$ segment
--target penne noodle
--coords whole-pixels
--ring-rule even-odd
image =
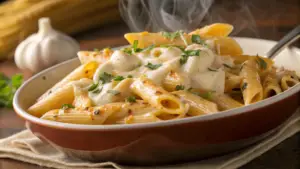
[[[79,59],[81,63],[81,64],[85,64],[90,62],[95,61],[101,64],[102,63],[103,63],[110,59],[111,56],[113,52],[111,49],[107,48],[104,49],[100,51],[96,51],[92,52],[88,51],[81,51],[77,53]]]
[[[92,80],[88,79],[82,79],[77,81],[71,82],[56,90],[50,94],[49,95],[49,96],[44,99],[40,100],[29,108],[28,111],[31,114],[35,116],[40,117],[45,113],[51,110],[60,108],[63,104],[72,104],[74,100],[74,89],[73,85],[75,84],[87,86],[91,84],[92,82]]]
[[[228,72],[226,72],[225,77],[225,90],[223,91],[228,92],[232,92],[233,89],[238,89],[240,88],[241,80],[242,82],[242,77],[240,76],[238,76]]]
[[[262,86],[260,80],[258,64],[253,60],[247,60],[243,65],[241,69],[240,76],[243,78],[241,83],[240,86],[243,96],[245,105],[249,105],[249,104],[257,102],[263,99],[263,91]]]
[[[206,114],[211,114],[217,112],[218,112],[217,105],[214,103],[204,99],[190,92],[189,92],[181,90],[179,91],[171,92],[175,95],[179,97],[185,102],[189,104],[190,106],[188,113],[189,115],[194,116]]]
[[[235,108],[241,107],[244,105],[239,102],[235,100],[229,96],[225,94],[219,94],[213,93],[215,94],[212,94],[211,100],[219,106],[217,107],[221,110],[227,110]]]
[[[294,86],[298,83],[299,83],[299,80],[292,77],[292,75],[287,75],[289,74],[285,75],[282,77],[280,82],[282,90],[284,91],[289,89],[290,88]]]
[[[187,81],[187,79],[181,74],[172,70],[169,73],[162,82],[162,84],[163,88],[170,92],[174,91],[176,90],[176,86],[185,84]]]
[[[186,45],[184,41],[185,39],[189,45],[191,42],[191,36],[187,34],[184,33],[183,36],[184,37],[178,36],[174,39],[173,40],[165,37],[161,34],[163,33],[154,33],[144,32],[140,32],[138,33],[128,33],[124,35],[125,39],[132,45],[133,45],[134,41],[138,40],[138,48],[145,48],[154,44],[157,46],[168,44],[171,45],[186,46]],[[184,40],[182,39],[183,37],[184,39]]]
[[[282,92],[282,91],[278,82],[275,71],[271,71],[267,73],[266,74],[263,80],[263,92],[264,98],[268,98],[278,94]]]
[[[39,98],[38,97],[38,101],[40,101],[44,99],[49,96],[49,94],[54,92],[58,89],[69,83],[69,82],[79,80],[83,78],[87,78],[92,79],[93,76],[98,66],[98,63],[96,62],[90,62],[80,66],[70,73],[68,75],[46,92]]]
[[[180,114],[185,113],[185,108],[184,104],[180,101],[180,99],[171,94],[165,90],[161,87],[156,85],[151,81],[150,80],[143,77],[137,79],[132,83],[131,88],[134,93],[139,96],[144,100],[148,102],[154,107],[162,112],[173,114]]]

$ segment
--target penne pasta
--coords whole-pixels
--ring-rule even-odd
[[[242,77],[240,76],[238,76],[228,72],[226,72],[225,77],[225,92],[232,92],[234,88],[235,89],[239,89],[240,88],[241,80],[242,82]]]
[[[56,90],[50,94],[49,95],[49,96],[44,99],[40,100],[36,103],[30,107],[29,106],[28,112],[33,115],[39,117],[40,117],[45,113],[51,110],[60,108],[63,104],[72,104],[74,100],[74,89],[73,85],[89,86],[92,82],[92,80],[88,79],[82,79],[77,81],[71,82]]]
[[[280,82],[282,90],[284,91],[289,89],[290,88],[294,86],[298,83],[299,83],[299,80],[292,77],[292,75],[287,75],[289,74],[285,75],[282,77]]]
[[[69,83],[69,82],[79,80],[83,78],[87,78],[92,79],[93,76],[98,66],[98,63],[96,62],[90,62],[80,66],[70,73],[64,78],[41,96],[38,100],[39,101],[44,99],[49,96],[49,94],[54,92],[58,89]]]
[[[90,62],[95,61],[101,64],[102,63],[103,63],[110,59],[111,56],[113,52],[111,49],[107,48],[104,49],[100,51],[96,51],[92,52],[88,51],[81,51],[77,53],[79,59],[81,63],[81,64],[85,64]]]
[[[235,100],[226,94],[219,94],[213,93],[211,99],[214,103],[216,103],[219,109],[222,110],[227,110],[235,108],[241,107],[244,105],[239,102]]]
[[[171,94],[165,90],[161,87],[156,85],[148,79],[142,77],[137,79],[132,83],[131,88],[134,93],[139,96],[144,100],[148,102],[154,107],[161,111],[162,112],[173,114],[181,114],[185,112],[185,108],[184,104],[180,101],[180,99]]]
[[[266,74],[263,80],[263,92],[264,94],[263,93],[264,98],[268,98],[278,94],[282,92],[282,91],[278,82],[275,71],[271,71],[267,73]]]
[[[273,96],[285,91],[299,83],[299,79],[296,72],[275,67],[272,60],[258,56],[244,55],[241,47],[234,38],[228,37],[234,28],[231,24],[216,23],[196,30],[187,34],[182,31],[150,33],[149,32],[129,33],[124,35],[130,45],[120,49],[112,50],[108,48],[98,51],[78,51],[78,57],[82,65],[77,68],[40,97],[28,110],[29,113],[42,119],[66,123],[92,125],[127,124],[157,122],[211,114],[248,105]]]
[[[249,104],[257,102],[263,99],[263,91],[262,86],[260,80],[259,72],[258,67],[258,63],[253,60],[247,60],[243,65],[241,69],[240,76],[243,78],[241,83],[240,86],[243,96],[245,105],[249,105]]]
[[[179,91],[171,92],[175,95],[179,97],[185,102],[190,105],[190,107],[188,113],[190,115],[194,116],[206,114],[211,114],[217,112],[218,112],[217,105],[214,103],[204,99],[190,92],[181,90]]]

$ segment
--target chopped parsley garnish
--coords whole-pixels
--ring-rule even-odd
[[[23,81],[23,76],[19,74],[13,75],[11,78],[11,79],[5,76],[4,74],[0,73],[0,107],[5,107],[12,108],[12,102],[14,95],[16,91],[21,85]]]
[[[132,48],[135,53],[140,52],[144,49],[138,48],[138,40],[134,40],[134,42],[132,46]]]
[[[263,59],[258,56],[256,56],[256,60],[260,68],[260,69],[265,70],[267,69],[267,64]]]
[[[153,64],[149,62],[148,63],[148,64],[144,66],[152,70],[154,70],[162,66],[162,64]]]
[[[202,50],[187,50],[183,52],[185,53],[184,54],[188,56],[199,56],[201,51]]]
[[[101,87],[102,88],[97,88],[97,89],[92,91],[92,93],[97,94],[101,92],[103,88]]]
[[[181,55],[180,62],[181,65],[185,64],[187,61],[189,56],[185,55]]]
[[[212,99],[212,95],[214,92],[215,91],[201,92],[202,93],[195,91],[194,92],[192,88],[190,88],[186,91],[189,91],[191,93],[201,97],[205,99],[211,100]]]
[[[120,91],[116,90],[108,90],[107,93],[109,93],[113,95],[117,95],[120,94]]]
[[[99,52],[100,50],[98,48],[94,48],[94,52]]]
[[[183,51],[183,55],[182,53],[180,60],[180,64],[182,65],[186,63],[188,59],[188,57],[193,56],[199,56],[201,51],[202,50],[186,50],[188,51]]]
[[[163,36],[168,39],[170,39],[172,41],[178,37],[180,36],[180,31],[175,31],[177,32],[161,32],[162,36]]]
[[[116,81],[121,81],[125,79],[123,76],[116,76],[116,78],[115,76],[113,80]]]
[[[133,78],[133,76],[132,75],[128,75],[127,78]]]
[[[114,76],[108,73],[104,72],[99,76],[99,79],[102,83],[103,84],[111,82],[111,81],[113,77]]]
[[[126,98],[126,101],[132,103],[136,102],[136,97],[134,96],[130,96]]]
[[[175,89],[176,91],[180,90],[184,90],[186,88],[182,85],[176,85]]]
[[[209,71],[213,71],[216,72],[217,70],[216,69],[208,68]]]
[[[201,39],[199,35],[192,35],[192,38],[191,36],[192,43],[200,44],[205,45],[206,45],[205,41]]]
[[[243,83],[242,88],[241,86],[241,91],[243,91],[247,88],[248,84],[247,83]]]
[[[232,69],[232,67],[226,64],[223,64],[223,66],[228,68]]]
[[[76,108],[71,104],[63,104],[61,107],[61,109],[65,110],[71,108]]]
[[[142,52],[150,51],[156,46],[153,44],[151,45],[146,48],[142,49]]]
[[[99,83],[95,83],[91,85],[88,89],[88,91],[92,91],[96,89],[98,87]]]
[[[121,49],[124,50],[122,51],[130,55],[132,54],[132,49],[130,48],[125,48]]]

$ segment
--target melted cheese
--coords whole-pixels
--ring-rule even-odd
[[[162,82],[171,71],[177,72],[183,76],[182,84],[187,88],[191,87],[211,91],[215,91],[219,93],[223,93],[225,84],[225,73],[221,66],[225,61],[223,60],[209,47],[197,44],[192,44],[184,50],[200,50],[200,56],[189,56],[185,64],[181,65],[179,61],[183,52],[178,47],[155,47],[150,52],[148,51],[136,53],[130,55],[120,50],[116,50],[112,55],[109,61],[99,66],[94,76],[94,82],[97,83],[101,74],[105,72],[115,76],[117,75],[126,77],[129,75],[136,77],[145,76],[153,81],[156,85],[162,85]],[[113,102],[115,97],[107,91],[114,89],[113,81],[103,85],[99,85],[100,93],[94,93],[90,92],[89,96],[95,105],[101,105]],[[149,63],[155,65],[159,64],[160,66],[153,70],[145,66]],[[221,68],[216,71],[209,71],[210,67]]]

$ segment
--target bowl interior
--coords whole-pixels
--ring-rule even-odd
[[[70,72],[80,65],[80,61],[76,58],[71,60],[67,61],[50,68],[34,76],[23,85],[17,92],[14,99],[14,106],[18,114],[26,119],[30,119],[32,121],[44,123],[52,126],[69,127],[71,128],[76,126],[73,124],[66,124],[55,122],[43,120],[36,118],[25,112],[36,100],[40,96],[49,89],[56,83],[64,77]],[[247,38],[236,38],[236,39],[242,47],[245,54],[254,55],[258,54],[263,56],[270,48],[276,44],[276,42],[267,40]],[[283,66],[289,69],[295,70],[300,73],[300,54],[300,49],[296,48],[287,48],[278,55],[275,59],[275,65],[279,66]],[[217,114],[200,116],[195,118],[207,119],[206,116],[209,116],[209,118],[216,118],[227,115],[230,115],[229,112],[234,113],[239,113],[248,110],[252,109],[268,104],[266,101],[270,101],[274,102],[280,100],[280,97],[286,97],[300,90],[300,86],[297,84],[296,88],[292,88],[292,89],[277,96],[271,98],[252,105],[241,108],[238,110],[228,110],[226,114]],[[94,126],[88,126],[89,129],[98,129]],[[168,124],[172,122],[167,121],[162,123]],[[181,121],[186,121],[186,119],[181,119]],[[102,128],[100,124],[97,126]],[[147,124],[141,124],[146,126]]]

